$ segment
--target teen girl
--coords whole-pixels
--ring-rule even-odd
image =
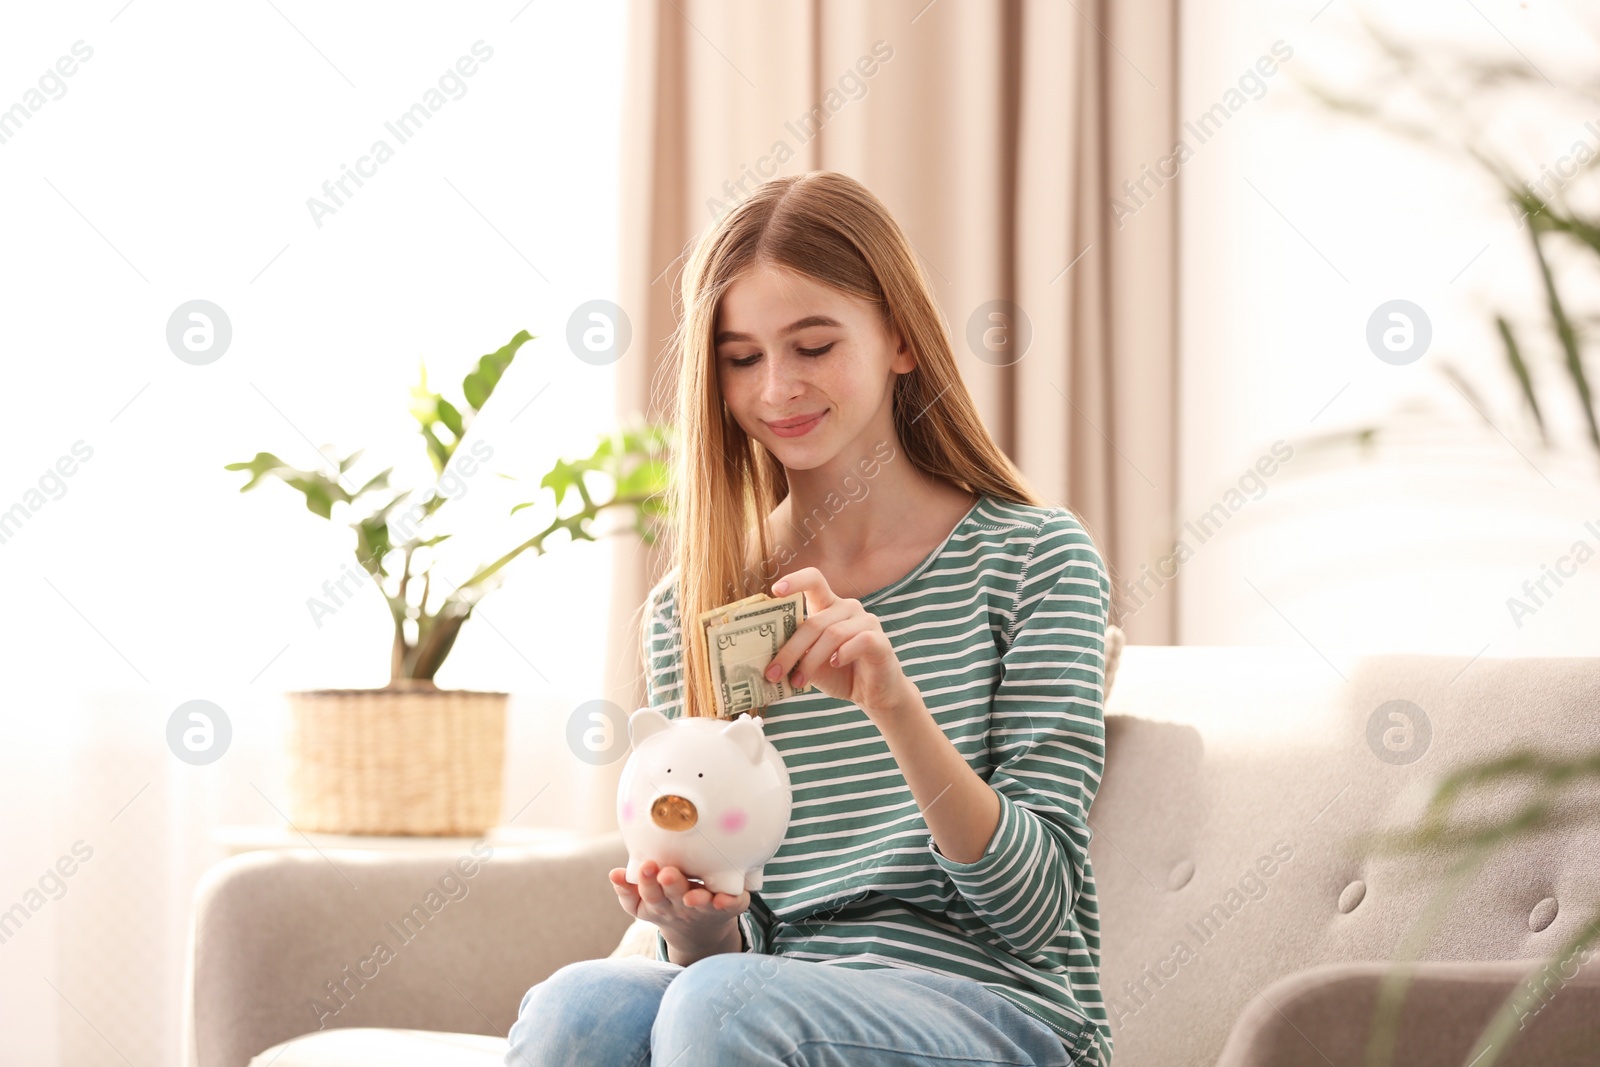
[[[523,997],[506,1064],[715,1065],[1108,1064],[1113,1044],[1099,986],[1099,923],[1087,817],[1103,771],[1103,670],[1110,581],[1092,538],[1070,510],[1039,501],[981,423],[913,249],[880,200],[849,176],[815,172],[767,182],[703,234],[685,271],[676,347],[680,356],[672,566],[646,602],[647,701],[670,717],[715,714],[702,635],[681,620],[756,592],[804,592],[808,616],[768,671],[814,689],[763,709],[764,732],[786,761],[794,794],[791,824],[756,893],[714,894],[679,870],[646,860],[636,887],[619,867],[609,875],[623,910],[659,927],[656,955],[589,960],[562,967]]]

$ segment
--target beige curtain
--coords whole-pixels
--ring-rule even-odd
[[[1152,178],[1177,141],[1177,0],[762,0],[631,0],[622,153],[621,300],[633,321],[634,343],[619,365],[618,417],[670,418],[675,368],[663,345],[673,325],[673,292],[687,247],[716,215],[766,178],[824,168],[851,174],[883,198],[915,244],[946,316],[966,380],[993,434],[1043,495],[1074,510],[1095,538],[1113,575],[1113,617],[1134,643],[1174,644],[1177,582],[1160,577],[1132,587],[1173,543],[1176,508],[1176,184]],[[634,540],[619,541],[607,681],[617,700],[644,700],[637,630],[641,602],[664,561]],[[1027,351],[1007,364],[977,356],[965,341],[974,313],[996,299],[1016,304],[1032,328]]]

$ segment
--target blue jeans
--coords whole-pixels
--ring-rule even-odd
[[[904,968],[854,968],[745,951],[708,956],[687,967],[641,956],[587,960],[566,965],[526,992],[510,1032],[506,1067],[645,1067],[757,1067],[862,1067],[972,1064],[1065,1067],[1071,1062],[1061,1039],[1049,1026],[975,981]]]

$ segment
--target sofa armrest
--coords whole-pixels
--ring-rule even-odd
[[[309,848],[255,851],[226,859],[207,871],[197,887],[191,911],[183,1025],[186,1062],[192,1067],[242,1067],[258,1052],[300,1034],[336,1027],[393,1027],[505,1036],[526,990],[566,963],[607,956],[631,922],[608,883],[607,871],[627,863],[620,832],[557,848],[492,847],[481,841],[458,852],[407,853]]]
[[[1600,968],[1582,966],[1578,957],[1564,970],[1549,965],[1535,986],[1527,981],[1544,960],[1421,962],[1410,964],[1390,1063],[1396,1067],[1460,1067],[1476,1055],[1479,1037],[1514,989],[1525,988],[1534,994],[1516,1014],[1517,1023],[1498,1052],[1494,1067],[1554,1067],[1593,1063],[1593,1050],[1600,1040]],[[1401,965],[1387,962],[1328,963],[1292,973],[1258,990],[1234,1024],[1216,1067],[1326,1067],[1329,1063],[1359,1067],[1364,1064],[1383,978]]]

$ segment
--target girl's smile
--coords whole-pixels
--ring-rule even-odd
[[[828,413],[828,408],[803,422],[793,422],[789,420],[782,422],[767,422],[768,427],[778,436],[787,438],[803,436],[815,428]]]

